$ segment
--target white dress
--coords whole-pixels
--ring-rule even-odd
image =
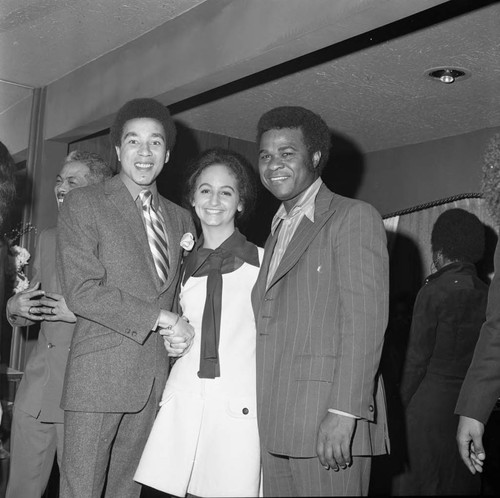
[[[220,377],[209,379],[199,379],[201,325],[206,293],[207,277],[190,277],[181,289],[180,300],[183,312],[195,329],[195,337],[190,351],[175,362],[170,374],[163,395],[159,411],[134,478],[139,482],[176,496],[184,496],[188,493],[199,496],[237,497],[242,496],[258,496],[260,483],[260,449],[256,413],[256,378],[255,367],[256,330],[250,295],[259,271],[257,267],[245,263],[235,271],[222,275],[223,281],[219,351]],[[263,250],[259,248],[260,261]]]

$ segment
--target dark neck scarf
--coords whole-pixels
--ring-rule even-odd
[[[201,378],[212,378],[220,377],[220,370],[218,350],[220,335],[221,307],[222,297],[222,274],[230,273],[238,269],[246,262],[253,266],[259,267],[259,260],[257,246],[247,241],[246,237],[240,233],[236,228],[232,235],[227,239],[215,250],[203,248],[203,234],[198,240],[193,250],[185,259],[185,271],[183,279],[183,285],[190,276],[198,277],[207,276],[207,292],[202,321],[200,369],[197,375]]]

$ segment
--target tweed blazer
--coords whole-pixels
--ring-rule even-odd
[[[57,257],[61,283],[69,308],[78,316],[69,358],[61,406],[66,410],[108,412],[137,412],[145,405],[155,381],[157,398],[162,393],[168,371],[168,359],[162,337],[152,331],[161,309],[172,309],[179,274],[182,254],[180,240],[185,232],[195,233],[191,217],[187,211],[160,196],[160,208],[164,218],[169,240],[170,266],[167,282],[162,286],[155,268],[144,225],[133,198],[118,175],[102,183],[73,190],[65,198],[58,220],[58,250]]]
[[[354,436],[352,450],[354,455],[368,455],[387,452],[388,442],[385,400],[381,381],[376,378],[388,315],[388,260],[385,231],[379,214],[368,204],[336,195],[323,184],[316,197],[314,223],[305,216],[290,242],[270,283],[266,289],[267,274],[276,236],[270,236],[266,244],[264,259],[252,296],[257,329],[257,395],[259,428],[262,445],[270,452],[297,457],[316,457],[316,438],[319,424],[330,407],[360,417]]]
[[[47,321],[41,321],[37,342],[27,362],[24,374],[16,393],[15,403],[16,407],[43,422],[54,423],[62,423],[64,419],[64,413],[60,406],[65,370],[75,324],[59,321],[55,322]],[[56,227],[43,230],[38,238],[33,266],[34,272],[32,282],[41,282],[41,288],[46,291],[62,294],[61,287],[57,277],[56,266]],[[11,323],[15,325],[24,326],[36,323],[25,319],[18,319]]]
[[[481,329],[472,360],[461,388],[455,412],[457,414],[473,418],[485,425],[500,395],[500,269],[500,243],[497,243],[494,258],[495,273],[489,289],[486,313],[486,320]]]

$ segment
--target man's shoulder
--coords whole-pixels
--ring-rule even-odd
[[[108,179],[103,182],[98,183],[77,188],[70,191],[66,196],[63,205],[68,201],[72,203],[77,202],[81,202],[85,199],[96,201],[104,195],[105,189],[105,184],[110,180]]]
[[[191,215],[189,211],[183,207],[171,201],[160,194],[159,195],[160,200],[163,204],[169,211],[174,212],[176,216],[180,216],[186,218],[191,218]]]
[[[328,196],[331,200],[329,208],[332,211],[338,210],[347,212],[356,211],[362,215],[373,216],[381,218],[380,214],[373,205],[365,201],[344,196],[333,192],[325,186],[325,190],[324,195]]]
[[[101,205],[106,202],[107,198],[111,195],[112,197],[116,193],[120,196],[126,196],[127,194],[131,197],[122,181],[119,178],[117,174],[116,176],[104,180],[104,181],[71,190],[66,196],[63,205],[68,204],[76,209],[89,208],[96,205]]]

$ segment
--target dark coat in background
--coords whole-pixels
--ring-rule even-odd
[[[401,477],[398,492],[404,495],[416,495],[477,494],[480,486],[479,475],[474,476],[468,472],[460,458],[455,439],[459,416],[453,414],[463,380],[470,365],[480,330],[485,318],[488,289],[486,284],[478,278],[474,264],[456,262],[447,265],[434,274],[428,277],[415,302],[408,349],[401,388],[402,401],[406,407],[409,471]]]
[[[489,290],[486,320],[482,327],[473,358],[462,387],[456,408],[457,414],[476,419],[486,424],[497,400],[500,396],[500,244],[497,244],[494,259],[495,273]]]

